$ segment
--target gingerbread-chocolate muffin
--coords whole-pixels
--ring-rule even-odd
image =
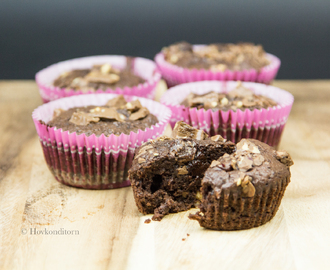
[[[187,107],[207,110],[210,109],[213,111],[219,111],[217,110],[228,111],[228,110],[237,111],[238,108],[243,111],[247,109],[251,110],[258,109],[266,109],[277,105],[277,102],[268,97],[260,95],[256,95],[253,91],[243,86],[242,86],[241,82],[238,82],[237,87],[229,92],[227,93],[218,93],[213,91],[200,95],[194,93],[190,93],[184,100],[181,104]]]
[[[266,54],[262,46],[250,43],[226,44],[214,44],[198,47],[197,48],[186,42],[180,42],[164,48],[162,51],[164,54],[166,62],[185,68],[192,69],[202,69],[214,71],[224,71],[229,70],[234,71],[238,71],[254,69],[258,71],[262,68],[270,64],[270,61],[267,59]]]
[[[107,63],[100,65],[95,65],[89,69],[78,69],[62,73],[59,77],[54,80],[53,85],[60,88],[86,91],[93,90],[103,90],[120,88],[137,86],[137,85],[145,82],[144,79],[134,74],[131,65],[131,59],[127,57],[127,65],[124,69],[120,70],[116,68]]]
[[[152,220],[161,220],[166,214],[187,210],[196,205],[200,200],[200,193],[201,181],[205,171],[209,166],[213,160],[218,158],[226,153],[231,154],[235,148],[234,144],[225,140],[219,135],[209,138],[203,131],[195,129],[182,122],[178,122],[173,131],[173,138],[167,137],[161,137],[153,141],[144,143],[141,147],[136,150],[133,162],[132,167],[129,171],[129,178],[131,182],[136,203],[140,212],[144,214],[154,214]]]
[[[226,154],[218,159],[213,161],[205,173],[202,183],[201,194],[202,192],[202,201],[200,205],[200,211],[195,214],[190,214],[189,218],[198,221],[202,227],[215,230],[236,230],[253,228],[264,224],[273,218],[279,207],[286,188],[290,181],[290,171],[289,167],[294,164],[291,158],[287,151],[277,151],[268,145],[253,139],[243,139],[236,145],[237,149],[233,154]]]
[[[88,136],[94,134],[99,137],[102,134],[108,136],[112,134],[119,135],[123,133],[126,134],[130,134],[130,132],[136,132],[139,130],[143,130],[156,124],[158,121],[157,117],[149,112],[147,108],[142,106],[138,99],[127,103],[124,96],[120,95],[117,97],[110,100],[103,106],[94,106],[76,107],[66,110],[59,109],[55,110],[53,119],[46,124],[50,127],[60,128],[64,131],[76,132],[78,135],[83,133]]]

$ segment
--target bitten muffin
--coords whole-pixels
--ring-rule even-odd
[[[178,122],[173,131],[173,138],[167,137],[161,137],[155,140],[144,143],[141,147],[136,150],[133,162],[132,167],[129,171],[129,177],[133,190],[134,197],[139,211],[144,214],[154,214],[152,220],[161,220],[166,214],[187,210],[196,205],[200,199],[200,195],[199,191],[204,173],[214,159],[218,158],[226,153],[231,154],[235,148],[234,144],[225,140],[220,135],[209,138],[203,131],[195,129],[182,122]]]
[[[127,57],[127,64],[125,68],[121,70],[112,66],[111,64],[107,63],[100,65],[95,65],[91,68],[87,69],[77,69],[70,71],[63,72],[59,77],[54,80],[53,85],[62,89],[73,89],[76,91],[80,90],[84,92],[91,91],[112,89],[136,86],[145,82],[144,79],[134,74],[132,67],[132,59]]]
[[[290,171],[289,167],[294,164],[291,158],[287,151],[276,151],[271,147],[259,141],[251,139],[243,139],[236,145],[237,149],[233,154],[226,154],[218,159],[213,161],[205,173],[202,183],[201,191],[202,195],[202,201],[200,205],[200,211],[195,214],[190,214],[189,218],[198,221],[202,227],[215,230],[235,230],[248,229],[262,225],[269,221],[275,216],[280,204],[286,188],[290,181]]]
[[[190,44],[186,42],[180,42],[164,48],[162,51],[165,57],[165,60],[172,64],[185,68],[192,69],[202,69],[214,71],[227,71],[225,70],[239,71],[253,69],[258,70],[270,64],[270,62],[266,55],[265,51],[261,45],[256,45],[251,43],[225,44],[220,43],[207,45],[201,47],[195,48]]]

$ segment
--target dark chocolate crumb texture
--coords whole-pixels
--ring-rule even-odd
[[[120,70],[115,68],[107,63],[100,65],[95,65],[90,69],[79,69],[66,72],[62,73],[53,83],[55,87],[70,89],[85,91],[102,89],[103,90],[121,88],[128,87],[132,87],[145,82],[145,80],[134,73],[132,67],[132,59],[127,58],[127,65],[125,69]]]
[[[161,220],[166,214],[187,210],[193,207],[199,203],[201,198],[200,189],[205,170],[209,167],[212,161],[217,159],[223,155],[233,153],[235,149],[235,144],[228,142],[219,135],[208,138],[207,134],[200,130],[195,129],[182,122],[178,122],[173,131],[172,138],[168,137],[161,137],[155,140],[144,143],[141,147],[136,150],[132,166],[129,172],[129,178],[131,182],[136,203],[139,211],[144,214],[154,214],[152,220]]]
[[[251,110],[255,109],[259,109],[272,107],[278,105],[275,101],[267,97],[261,95],[257,95],[249,89],[242,86],[241,82],[238,82],[237,87],[231,91],[227,93],[217,93],[213,91],[201,95],[190,93],[181,104],[187,107],[200,109],[204,108],[206,110],[210,109],[214,111],[220,110],[225,111],[231,110],[236,111],[239,109],[243,111],[247,109]]]
[[[253,139],[242,139],[237,145],[237,150],[231,154],[226,154],[211,163],[204,176],[201,189],[202,199],[200,206],[200,211],[195,214],[190,214],[189,218],[198,221],[202,227],[215,230],[234,230],[247,229],[259,226],[269,221],[276,213],[278,209],[285,190],[290,181],[290,172],[289,167],[294,164],[289,154],[285,151],[277,151],[268,145]]]
[[[190,44],[186,42],[180,42],[164,48],[162,51],[165,57],[165,60],[172,64],[185,68],[192,69],[204,69],[216,72],[220,71],[223,72],[227,70],[235,71],[239,71],[253,69],[260,71],[260,69],[270,64],[270,62],[267,58],[266,54],[261,45],[255,45],[251,43],[225,44],[212,44],[197,48],[195,48]]]
[[[103,134],[108,137],[112,134],[119,135],[123,133],[129,135],[131,131],[136,133],[139,130],[144,130],[156,124],[158,121],[157,117],[150,113],[148,109],[142,106],[138,99],[127,103],[124,96],[120,95],[115,98],[110,100],[103,106],[94,106],[76,107],[66,110],[59,109],[55,110],[53,119],[46,124],[50,127],[55,127],[64,131],[75,132],[79,135],[83,133],[89,136],[93,134],[99,136]]]

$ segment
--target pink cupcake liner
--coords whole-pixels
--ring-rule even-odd
[[[108,100],[118,95],[115,94],[92,94],[65,98],[48,103],[41,106],[34,110],[32,116],[42,146],[45,159],[50,170],[58,181],[64,184],[77,187],[92,189],[107,189],[123,187],[130,185],[128,178],[128,170],[131,166],[134,155],[135,148],[147,141],[162,135],[170,119],[171,111],[165,106],[149,99],[131,96],[124,96],[127,101],[139,99],[142,105],[146,107],[158,118],[159,122],[144,131],[140,130],[136,133],[132,132],[128,135],[124,134],[117,136],[113,134],[107,137],[103,134],[99,137],[94,134],[87,136],[83,134],[70,133],[54,127],[49,127],[41,122],[47,123],[52,119],[54,110],[57,108],[68,109],[74,107],[93,105],[101,106],[105,104]]]
[[[268,53],[266,54],[271,63],[263,68],[259,71],[253,69],[241,71],[233,71],[227,70],[223,72],[220,71],[216,72],[208,70],[202,69],[201,70],[195,69],[189,69],[177,66],[166,61],[162,52],[159,52],[155,57],[155,61],[163,77],[166,81],[169,87],[184,83],[190,82],[210,80],[225,81],[243,81],[258,82],[268,84],[275,78],[280,67],[281,63],[280,59],[273,55]],[[206,45],[194,45],[194,49],[197,49]]]
[[[266,96],[276,101],[280,105],[266,109],[243,110],[231,111],[216,111],[186,107],[180,104],[186,97],[190,93],[203,94],[210,91],[221,92],[228,92],[237,86],[237,82],[231,81],[215,82],[217,81],[203,81],[199,82],[188,83],[176,86],[167,91],[161,99],[161,102],[170,108],[172,112],[172,116],[170,121],[172,128],[177,121],[183,121],[191,125],[196,128],[201,129],[212,136],[218,134],[227,139],[235,143],[239,141],[243,138],[252,138],[257,139],[274,147],[278,146],[294,100],[294,97],[288,92],[276,87],[257,83],[243,82],[243,86],[252,90],[257,94]]]
[[[128,87],[112,89],[91,91],[93,90],[83,92],[80,90],[76,91],[73,89],[63,89],[53,86],[53,82],[58,76],[64,72],[79,69],[90,68],[94,65],[108,63],[119,69],[125,68],[127,61],[126,56],[112,55],[103,55],[99,56],[94,56],[72,59],[54,64],[38,72],[35,77],[37,85],[38,85],[40,94],[44,103],[61,98],[77,95],[96,93],[107,93],[129,95],[139,96],[140,97],[153,98],[155,89],[161,78],[161,76],[154,62],[148,59],[138,57],[133,59],[133,69],[135,74],[146,80],[146,82],[133,87]]]

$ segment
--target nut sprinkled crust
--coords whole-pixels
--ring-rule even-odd
[[[272,107],[278,105],[275,101],[267,97],[261,95],[257,95],[249,89],[242,86],[241,82],[238,82],[237,87],[231,91],[227,93],[217,93],[212,91],[201,95],[190,93],[186,98],[181,104],[188,107],[200,109],[204,108],[206,110],[210,109],[214,111],[220,110],[225,111],[231,110],[236,111],[239,109],[243,111],[247,109],[253,110],[254,109],[259,109]]]
[[[119,135],[123,133],[129,135],[131,131],[136,132],[140,129],[143,130],[156,124],[158,121],[157,117],[150,113],[148,109],[142,106],[138,99],[127,103],[124,96],[120,95],[115,98],[110,100],[103,106],[96,106],[76,107],[66,110],[59,109],[55,110],[53,119],[46,124],[50,127],[54,127],[61,128],[65,131],[76,132],[78,135],[83,133],[88,136],[94,134],[98,136],[102,134],[108,136],[112,134]]]
[[[201,181],[205,171],[209,166],[211,162],[226,153],[232,153],[236,146],[230,142],[224,142],[224,138],[215,140],[201,136],[202,132],[191,127],[180,121],[176,126],[173,135],[176,138],[165,137],[161,137],[149,142],[144,143],[141,147],[136,150],[132,166],[129,172],[129,178],[131,182],[136,203],[140,212],[146,214],[153,213],[153,220],[160,220],[169,213],[173,213],[186,210],[194,206],[200,202],[198,192],[199,192]],[[140,162],[142,158],[144,162]]]
[[[125,69],[121,70],[115,68],[108,63],[101,65],[94,65],[91,69],[87,69],[75,70],[62,73],[53,83],[55,87],[70,89],[86,91],[102,89],[101,90],[129,87],[135,86],[146,81],[133,73],[132,64],[132,59],[127,58],[127,65]]]
[[[202,183],[202,201],[199,212],[188,217],[198,221],[202,227],[217,230],[232,230],[247,229],[259,226],[267,222],[275,215],[287,186],[290,181],[290,172],[289,168],[293,163],[289,155],[283,151],[277,151],[265,144],[259,141],[251,139],[243,139],[236,145],[237,151],[230,155],[224,155],[216,161],[213,161],[211,166],[205,173]]]
[[[253,69],[258,71],[262,68],[270,64],[270,62],[267,58],[266,54],[261,45],[255,45],[251,43],[225,44],[212,44],[197,48],[195,48],[190,44],[186,42],[181,42],[165,47],[162,51],[165,57],[165,60],[172,64],[190,69],[206,69],[216,72],[220,71],[223,72],[227,70],[238,71]]]

